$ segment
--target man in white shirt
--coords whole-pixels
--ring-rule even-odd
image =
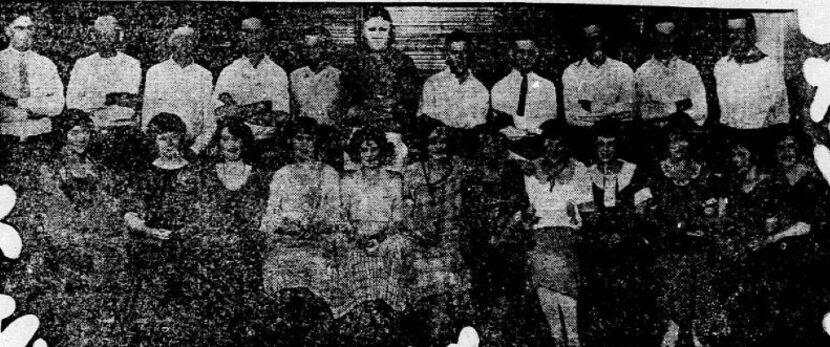
[[[342,71],[331,64],[333,49],[331,39],[331,33],[322,24],[306,28],[303,38],[303,44],[301,54],[303,65],[290,73],[291,89],[291,97],[295,111],[295,115],[308,117],[317,120],[318,124],[329,125],[335,125],[344,107],[344,94],[342,80]]]
[[[533,71],[539,53],[535,40],[530,36],[516,36],[511,41],[510,57],[513,64],[513,68],[510,74],[495,84],[491,93],[491,101],[493,109],[511,117],[507,121],[510,125],[501,132],[513,139],[541,133],[540,125],[547,121],[557,118],[557,103],[556,90],[553,82],[540,76]]]
[[[747,130],[767,128],[773,125],[787,123],[789,119],[789,108],[782,68],[772,57],[768,56],[756,46],[756,31],[754,18],[750,12],[738,12],[730,16],[727,22],[730,44],[729,54],[718,61],[714,69],[721,112],[720,123],[728,128]]]
[[[237,59],[222,70],[217,81],[213,95],[213,103],[217,118],[220,119],[231,116],[238,116],[244,113],[259,113],[271,111],[281,111],[286,113],[290,112],[289,95],[289,81],[285,70],[272,61],[266,52],[266,27],[261,19],[252,17],[242,21],[242,30],[241,30],[243,57]]]
[[[37,142],[52,131],[51,117],[59,115],[64,107],[64,87],[58,74],[56,65],[49,59],[32,51],[35,32],[35,24],[29,16],[18,16],[5,29],[5,33],[10,39],[9,47],[0,52],[0,133],[21,142]]]
[[[91,114],[93,121],[98,128],[106,128],[114,126],[136,125],[134,118],[136,110],[140,101],[139,90],[141,79],[141,69],[139,61],[132,57],[116,50],[122,30],[116,18],[109,16],[103,16],[96,19],[94,26],[94,34],[97,52],[89,56],[81,58],[77,61],[71,71],[66,98],[67,109],[79,109]]]
[[[418,114],[438,120],[453,128],[469,129],[486,122],[486,118],[489,105],[489,93],[482,83],[475,78],[470,69],[470,62],[472,55],[472,44],[466,32],[456,29],[445,38],[445,53],[447,68],[429,78],[424,84]]]
[[[697,125],[702,126],[707,118],[706,92],[698,69],[693,65],[679,58],[675,51],[675,42],[677,38],[677,30],[675,22],[670,18],[656,20],[652,29],[652,39],[654,50],[652,57],[635,71],[635,86],[640,114],[643,120],[652,123],[666,121],[669,115],[680,112],[686,113]]]
[[[563,73],[563,96],[566,123],[571,125],[570,132],[575,152],[579,160],[590,160],[590,155],[593,144],[591,137],[590,127],[600,120],[615,119],[628,123],[632,120],[635,99],[633,70],[626,64],[606,56],[606,46],[607,36],[599,24],[589,22],[583,26],[585,57],[567,67]]]
[[[147,72],[143,106],[142,128],[146,130],[147,125],[154,115],[164,112],[176,114],[184,121],[187,129],[187,140],[192,142],[190,149],[196,154],[201,153],[209,143],[217,127],[213,107],[212,93],[213,87],[211,72],[194,62],[193,54],[196,43],[194,30],[189,27],[180,27],[174,31],[168,40],[168,44],[173,52],[170,59],[151,67]]]

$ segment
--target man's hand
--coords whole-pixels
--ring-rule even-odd
[[[139,95],[128,93],[120,92],[115,93],[108,93],[105,98],[105,105],[110,106],[115,105],[135,109],[140,105],[141,99]]]
[[[226,93],[221,93],[218,98],[221,102],[227,106],[228,105],[237,105],[237,103],[234,99],[229,93],[225,92]]]
[[[9,107],[17,107],[18,105],[17,99],[10,97],[3,93],[0,93],[0,106]]]

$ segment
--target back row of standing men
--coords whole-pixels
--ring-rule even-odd
[[[340,129],[369,124],[378,125],[390,132],[403,132],[417,113],[456,128],[469,128],[492,123],[513,140],[540,133],[539,126],[548,119],[558,119],[571,128],[576,147],[590,148],[588,129],[599,120],[613,118],[627,124],[637,117],[659,126],[668,115],[682,111],[700,126],[707,120],[706,94],[698,69],[675,54],[676,21],[669,17],[655,19],[650,26],[654,48],[653,56],[634,72],[628,65],[606,55],[607,36],[600,24],[589,22],[583,26],[584,58],[568,66],[562,74],[564,115],[558,115],[555,84],[533,72],[539,51],[532,36],[516,36],[510,41],[513,70],[489,91],[471,72],[472,42],[468,35],[460,30],[447,35],[445,42],[446,69],[426,79],[418,99],[417,70],[411,58],[393,47],[394,27],[387,10],[373,7],[364,23],[359,48],[339,67],[332,65],[332,45],[330,33],[320,25],[305,31],[302,54],[305,65],[288,74],[265,53],[265,21],[251,17],[241,22],[242,57],[223,69],[214,85],[211,73],[194,62],[196,31],[189,27],[178,27],[169,38],[171,58],[148,69],[141,96],[141,62],[115,49],[122,34],[118,21],[112,16],[99,16],[94,25],[97,53],[79,59],[72,70],[66,94],[53,61],[32,51],[36,23],[28,16],[19,16],[5,28],[11,44],[0,53],[0,134],[27,143],[37,143],[52,130],[52,119],[61,114],[65,106],[91,113],[98,128],[118,135],[117,129],[147,123],[155,114],[166,112],[178,115],[186,124],[192,152],[201,153],[215,131],[218,118],[243,117],[254,125],[269,125],[288,114],[303,115]],[[775,61],[755,46],[755,24],[752,14],[744,13],[729,18],[730,53],[718,61],[714,69],[721,113],[718,128],[755,137],[763,136],[763,129],[789,121],[789,111],[783,76]]]

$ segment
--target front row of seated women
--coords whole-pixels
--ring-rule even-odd
[[[254,137],[246,125],[227,121],[218,130],[209,159],[194,159],[183,153],[185,126],[176,115],[163,113],[152,118],[147,131],[154,144],[152,158],[128,179],[115,178],[90,153],[93,124],[85,113],[71,110],[60,125],[66,143],[52,158],[14,174],[26,208],[18,210],[17,222],[36,251],[13,265],[25,275],[5,279],[6,292],[23,293],[22,302],[41,315],[46,335],[58,345],[79,346],[251,345],[328,346],[444,345],[465,325],[475,326],[491,346],[561,344],[591,346],[658,346],[667,339],[708,346],[755,345],[796,341],[806,345],[817,332],[799,323],[818,321],[812,309],[826,296],[810,284],[825,265],[819,260],[821,235],[826,228],[820,217],[828,188],[804,159],[798,136],[788,132],[776,140],[775,166],[764,168],[753,145],[733,139],[723,173],[713,169],[721,164],[700,160],[697,135],[685,119],[674,119],[665,136],[665,157],[649,165],[635,165],[617,156],[619,140],[613,123],[599,123],[595,130],[595,161],[590,167],[576,160],[561,128],[546,126],[538,141],[540,157],[523,162],[511,158],[509,140],[495,132],[477,132],[474,155],[459,157],[460,135],[441,125],[427,127],[413,142],[413,157],[401,174],[384,169],[394,150],[381,130],[361,128],[352,135],[346,151],[357,169],[342,174],[321,160],[318,126],[312,119],[296,118],[287,131],[291,162],[270,174],[257,165]]]

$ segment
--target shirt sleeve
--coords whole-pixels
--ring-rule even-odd
[[[590,126],[593,122],[593,118],[591,114],[582,108],[579,102],[580,97],[579,92],[579,78],[573,65],[565,70],[562,77],[563,85],[563,99],[565,111],[565,120],[570,124],[580,126]]]
[[[692,118],[698,126],[702,126],[708,117],[708,111],[705,88],[700,73],[696,68],[692,67],[689,71],[685,79],[685,80],[688,85],[692,103]]]
[[[629,113],[627,119],[631,118],[630,112],[631,113],[635,100],[634,77],[633,71],[627,65],[620,68],[617,74],[619,89],[618,99],[616,103],[607,106],[602,112],[605,115],[614,114]]]
[[[486,88],[482,85],[479,92],[475,94],[475,99],[473,105],[474,108],[471,110],[472,114],[471,121],[472,119],[476,124],[470,124],[471,128],[478,125],[486,123],[487,119],[486,119],[490,104],[490,97],[489,93]]]
[[[228,67],[227,67],[221,71],[216,83],[213,93],[212,98],[212,110],[215,111],[215,109],[226,105],[220,101],[219,96],[224,93],[228,92],[231,81],[231,74]]]
[[[266,207],[261,222],[260,231],[267,232],[274,232],[282,221],[282,197],[284,196],[285,192],[283,188],[288,185],[287,176],[278,171],[274,175],[269,187],[269,195],[267,200]]]
[[[281,68],[277,67],[275,70],[274,83],[273,87],[268,89],[268,98],[272,103],[272,110],[277,111],[283,111],[287,113],[290,112],[289,80],[285,71]]]
[[[771,104],[768,115],[767,125],[774,125],[788,122],[790,117],[789,110],[789,103],[785,83],[781,69],[776,66],[774,68],[768,69],[769,73],[768,78],[768,84],[767,89],[770,93],[767,100],[770,100]]]
[[[164,87],[159,81],[161,80],[158,76],[160,72],[156,66],[149,69],[146,75],[146,81],[143,99],[142,120],[142,129],[146,131],[147,126],[152,116],[158,113],[158,110],[163,99],[162,94]]]
[[[131,60],[128,69],[127,77],[127,81],[123,84],[128,87],[127,93],[132,94],[138,95],[140,91],[140,87],[142,80],[141,66],[139,60]]]
[[[198,95],[199,99],[196,104],[198,109],[193,113],[201,118],[201,129],[193,129],[196,130],[194,143],[191,148],[194,153],[201,153],[209,144],[217,128],[216,117],[211,106],[212,104],[212,93],[213,89],[211,73],[207,73],[201,78],[200,85],[200,91]]]
[[[65,101],[64,92],[64,87],[58,73],[55,64],[43,57],[43,61],[38,68],[43,69],[42,73],[45,80],[37,81],[42,84],[41,92],[37,95],[33,95],[27,98],[18,99],[18,105],[20,108],[27,109],[36,114],[46,115],[51,117],[59,115],[63,110]]]
[[[74,65],[70,73],[70,78],[66,93],[66,104],[68,109],[79,109],[85,112],[90,112],[94,110],[96,104],[102,104],[100,98],[104,96],[91,93],[87,93],[88,89],[87,81],[90,73],[84,58],[80,58]]]
[[[425,114],[428,116],[433,117],[435,116],[436,108],[436,91],[433,83],[430,78],[424,82],[418,113],[417,111],[417,116]]]

